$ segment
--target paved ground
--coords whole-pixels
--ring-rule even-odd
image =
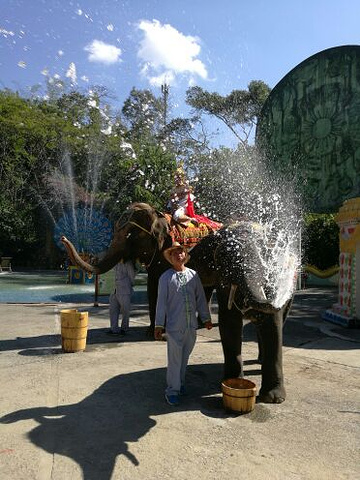
[[[360,479],[360,416],[360,330],[346,329],[321,321],[320,312],[335,302],[336,290],[314,288],[297,293],[290,317],[284,328],[284,365],[288,398],[282,405],[256,404],[254,411],[245,415],[228,414],[223,409],[219,386],[222,368],[222,355],[218,329],[198,331],[198,340],[189,365],[188,386],[190,393],[179,408],[171,408],[164,402],[166,344],[148,340],[145,335],[148,322],[146,304],[136,303],[133,308],[130,335],[119,341],[109,337],[104,333],[108,325],[108,307],[76,306],[81,310],[89,310],[90,326],[86,351],[82,353],[63,354],[60,347],[60,306],[0,304],[0,409],[0,476],[2,480],[41,479],[66,480],[151,479],[208,480],[226,478],[261,480],[296,480]],[[259,386],[260,376],[253,326],[246,324],[244,350],[246,376]]]

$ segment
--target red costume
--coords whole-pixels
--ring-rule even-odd
[[[222,226],[221,223],[217,222],[214,221],[205,216],[196,214],[194,209],[194,205],[192,200],[191,197],[190,192],[188,192],[187,200],[187,204],[185,212],[187,216],[191,218],[196,220],[198,224],[203,223],[207,225],[212,229],[217,230]]]

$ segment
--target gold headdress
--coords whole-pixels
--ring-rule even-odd
[[[175,172],[175,185],[180,187],[181,186],[188,186],[188,182],[184,168],[183,162],[180,162],[178,167]]]

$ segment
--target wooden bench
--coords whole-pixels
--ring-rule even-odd
[[[1,257],[0,266],[0,272],[6,271],[11,272],[12,272],[11,262],[12,258],[13,257]]]

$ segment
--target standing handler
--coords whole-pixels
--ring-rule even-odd
[[[119,262],[115,267],[115,290],[110,296],[110,306],[109,310],[110,318],[110,329],[108,333],[114,335],[125,335],[129,329],[129,322],[131,302],[131,298],[133,291],[133,287],[135,276],[135,269],[133,264],[130,260],[126,262]],[[120,312],[122,315],[121,328],[119,328],[119,320]]]
[[[161,341],[166,322],[168,364],[166,377],[167,383],[165,394],[166,401],[171,405],[179,405],[179,395],[185,394],[185,375],[189,357],[194,347],[196,339],[197,319],[197,313],[208,330],[212,328],[211,316],[202,284],[198,275],[195,271],[184,266],[190,257],[183,246],[176,242],[164,252],[164,257],[173,266],[161,275],[159,282],[155,324],[155,339]]]

